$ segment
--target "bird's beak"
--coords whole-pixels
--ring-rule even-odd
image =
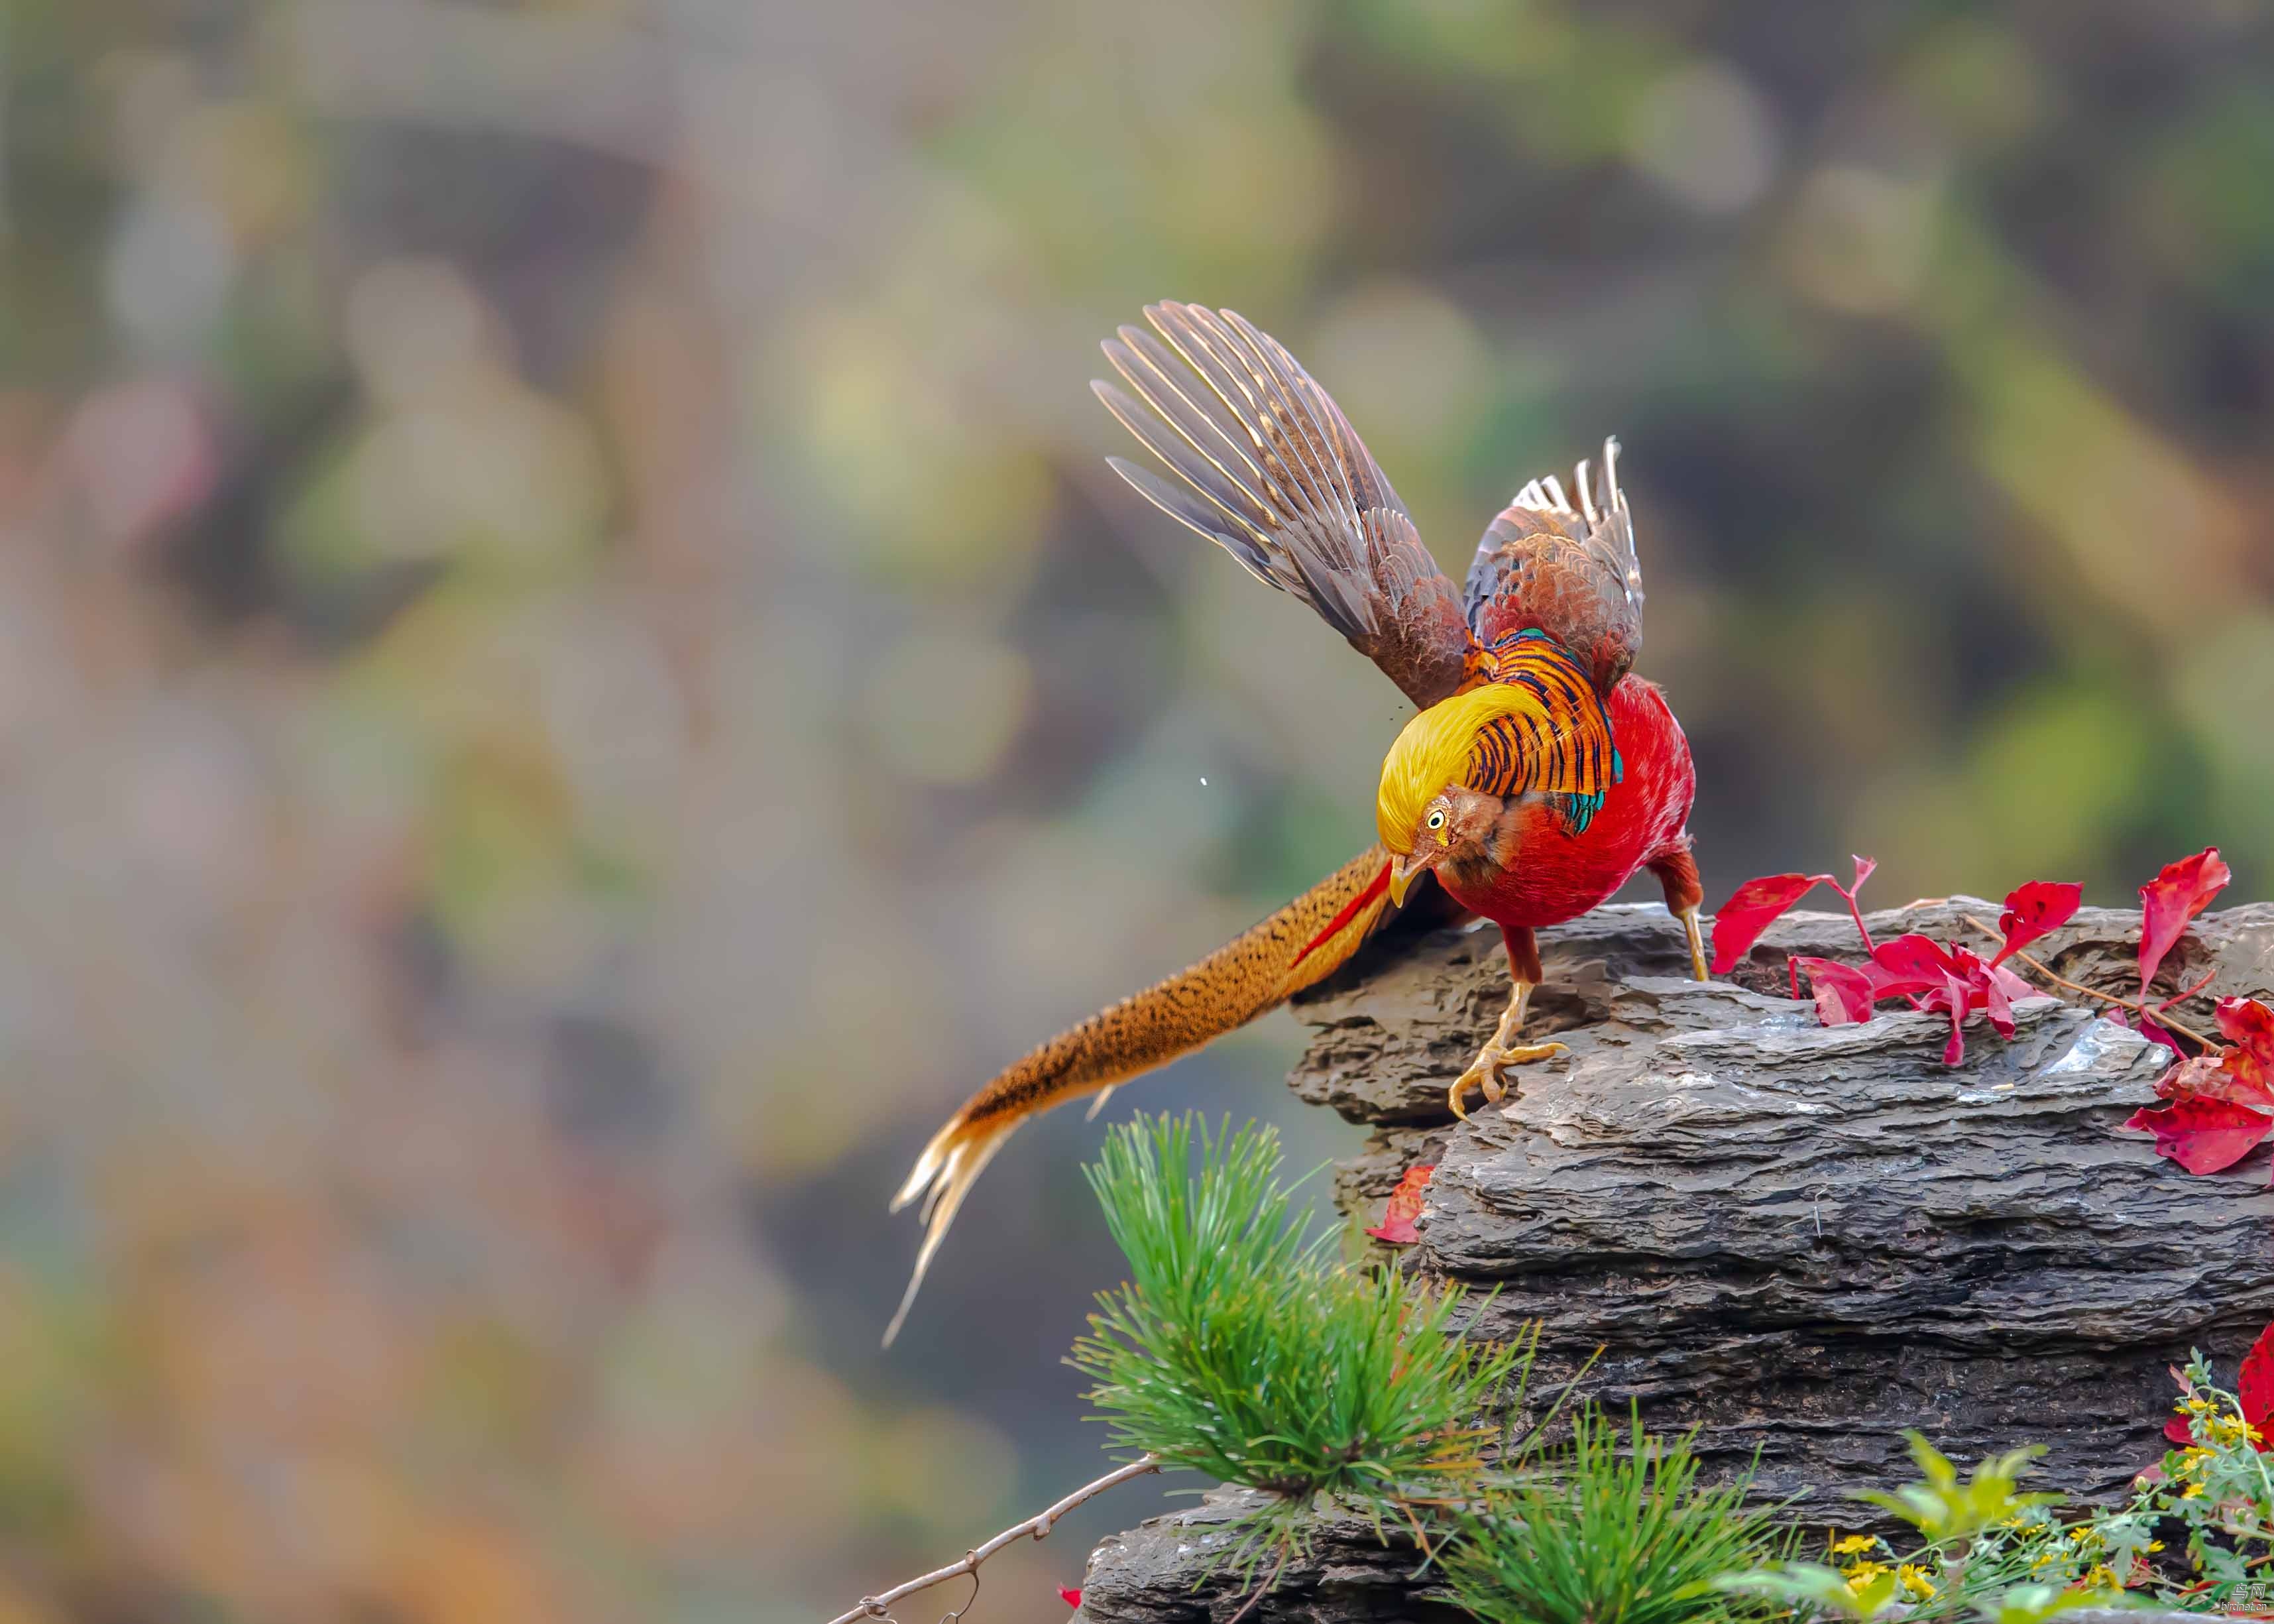
[[[1430,866],[1429,861],[1418,852],[1392,857],[1389,888],[1389,896],[1393,906],[1404,907],[1409,888],[1414,877]]]

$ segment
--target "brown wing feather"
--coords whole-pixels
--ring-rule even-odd
[[[887,1346],[894,1339],[930,1265],[972,1184],[1009,1135],[1025,1120],[1061,1103],[1115,1086],[1165,1063],[1263,1014],[1342,965],[1372,933],[1400,912],[1388,900],[1389,857],[1374,845],[1281,910],[1187,969],[1091,1016],[1024,1055],[968,1099],[930,1142],[892,1205],[895,1211],[922,1196],[927,1233],[904,1298],[885,1336]],[[1404,914],[1458,913],[1442,893],[1410,893]]]
[[[1170,516],[1225,548],[1258,578],[1303,601],[1378,666],[1419,706],[1433,705],[1459,687],[1472,643],[1457,592],[1423,545],[1402,502],[1336,404],[1281,345],[1233,312],[1164,302],[1144,312],[1159,336],[1126,325],[1102,348],[1132,394],[1101,380],[1092,387],[1109,411],[1184,482],[1183,488],[1118,457],[1109,460],[1126,481]]]
[[[1644,596],[1630,510],[1616,480],[1617,442],[1607,439],[1597,480],[1584,461],[1576,473],[1577,509],[1554,477],[1532,481],[1487,527],[1468,576],[1465,601],[1470,626],[1479,645],[1490,649],[1524,631],[1542,631],[1582,660],[1599,694],[1606,697],[1631,667],[1639,650]]]

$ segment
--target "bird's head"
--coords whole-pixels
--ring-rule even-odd
[[[1377,830],[1382,843],[1392,855],[1390,889],[1393,903],[1401,906],[1415,874],[1445,865],[1458,869],[1502,862],[1505,855],[1497,849],[1506,804],[1501,797],[1470,787],[1480,733],[1495,721],[1508,715],[1545,716],[1546,708],[1536,694],[1521,685],[1493,684],[1442,700],[1411,718],[1385,758],[1377,798]]]

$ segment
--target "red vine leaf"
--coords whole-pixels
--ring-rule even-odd
[[[1871,958],[1880,996],[1936,992],[1942,988],[1945,978],[1957,972],[1960,965],[1949,951],[1924,935],[1913,932],[1881,943],[1872,950]]]
[[[2018,949],[2060,927],[2077,911],[2082,901],[2082,885],[2065,882],[2029,881],[2008,895],[1998,925],[2005,941],[1992,963],[1999,964]]]
[[[2216,1009],[2216,1019],[2222,1033],[2236,1045],[2252,1052],[2264,1063],[2274,1067],[2274,1010],[2255,999],[2232,997],[2221,1000]]]
[[[1822,1024],[1826,1026],[1868,1022],[1871,1018],[1879,994],[1874,978],[1866,971],[1841,963],[1812,956],[1796,956],[1791,963],[1795,976],[1803,973],[1808,977],[1811,993]]]
[[[2233,1099],[2221,1062],[2225,1050],[2184,1058],[2169,1068],[2153,1086],[2158,1097],[2174,1100],[2193,1098],[2225,1100]]]
[[[2255,1445],[2261,1454],[2274,1446],[2274,1439],[2270,1439],[2270,1417],[2274,1417],[2274,1324],[2263,1330],[2241,1362],[2237,1390],[2244,1419],[2257,1435]]]
[[[1817,882],[1832,880],[1830,875],[1788,873],[1753,879],[1742,885],[1715,913],[1712,933],[1713,974],[1724,974],[1743,957],[1767,926],[1803,896]]]
[[[2213,846],[2194,856],[2167,865],[2155,880],[2139,888],[2143,906],[2142,934],[2139,953],[2141,987],[2143,997],[2161,962],[2185,932],[2187,925],[2229,882],[2233,874]]]
[[[2232,1101],[2191,1096],[2157,1111],[2142,1107],[2123,1126],[2155,1134],[2157,1153],[2176,1161],[2192,1174],[2209,1174],[2227,1168],[2241,1159],[2274,1129],[2274,1118]]]
[[[1962,1023],[1970,1002],[1970,990],[1965,980],[1956,974],[1946,973],[1941,988],[1929,993],[1920,1007],[1929,1011],[1941,1009],[1947,1013],[1951,1030],[1942,1056],[1945,1066],[1954,1067],[1963,1062]]]
[[[1071,1607],[1078,1609],[1081,1605],[1082,1593],[1081,1589],[1060,1587],[1058,1592],[1061,1598]]]
[[[2253,999],[2223,999],[2217,1010],[2220,1031],[2234,1044],[2181,1061],[2171,1068],[2156,1084],[2156,1091],[2165,1099],[2198,1099],[2228,1102],[2274,1112],[2274,1011]]]
[[[1367,1235],[1390,1245],[1415,1244],[1419,1239],[1414,1220],[1420,1215],[1424,1201],[1424,1192],[1434,1172],[1434,1164],[1424,1164],[1407,1168],[1389,1197],[1382,1225],[1365,1230]]]
[[[2231,1086],[2238,1097],[2260,1099],[2274,1109],[2274,1010],[2255,1000],[2242,998],[2223,999],[2217,1007],[2216,1016],[2220,1031],[2235,1046],[2225,1053],[2223,1063],[2231,1079]]]
[[[2016,1029],[2004,971],[1966,949],[1956,949],[1969,993],[1969,1008],[1984,1011],[2000,1037],[2011,1040]]]

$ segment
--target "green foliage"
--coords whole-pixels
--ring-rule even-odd
[[[2180,1414],[2190,1439],[2136,1480],[2127,1500],[2064,1521],[2052,1513],[2060,1495],[2023,1492],[2017,1486],[2037,1449],[2017,1450],[1983,1461],[1963,1484],[1948,1460],[1915,1434],[1910,1446],[1924,1478],[1894,1492],[1861,1495],[1913,1526],[1924,1541],[1906,1554],[1876,1535],[1853,1534],[1834,1542],[1830,1554],[1838,1565],[1778,1561],[1719,1582],[1727,1590],[1774,1598],[1807,1614],[1864,1620],[1899,1605],[1909,1620],[1978,1617],[1988,1624],[2037,1624],[2074,1608],[2142,1599],[2172,1608],[2211,1612],[2263,1605],[2266,1582],[2259,1576],[2274,1559],[2274,1480],[2239,1397],[2217,1386],[2199,1353],[2183,1371]]]
[[[1477,1348],[1459,1340],[1452,1322],[1466,1299],[1460,1291],[1412,1294],[1394,1273],[1349,1270],[1331,1255],[1332,1234],[1308,1240],[1281,1176],[1278,1138],[1269,1128],[1211,1129],[1190,1117],[1138,1119],[1112,1133],[1088,1175],[1131,1271],[1126,1285],[1099,1295],[1089,1333],[1076,1342],[1070,1362],[1096,1382],[1088,1396],[1111,1427],[1114,1445],[1282,1497],[1273,1527],[1284,1535],[1314,1495],[1333,1494],[1380,1512],[1465,1492],[1477,1482],[1493,1432],[1475,1418],[1529,1363],[1525,1348]]]
[[[1724,1575],[1715,1582],[1715,1587],[1729,1594],[1761,1597],[1788,1606],[1803,1615],[1860,1620],[1872,1617],[1894,1597],[1898,1575],[1882,1563],[1856,1564],[1860,1570],[1851,1577],[1839,1569],[1817,1563],[1778,1560],[1756,1569]]]
[[[1906,1435],[1922,1480],[1889,1493],[1872,1492],[1856,1497],[1885,1509],[1918,1530],[1925,1543],[1906,1558],[1877,1536],[1856,1534],[1835,1542],[1831,1554],[1849,1560],[1841,1567],[1786,1561],[1721,1579],[1722,1589],[1772,1598],[1818,1616],[1869,1620],[1900,1603],[1908,1619],[1926,1620],[1972,1613],[1992,1624],[2035,1624],[2080,1605],[2121,1603],[2120,1582],[2110,1570],[2087,1560],[2081,1573],[2049,1575],[2028,1558],[2060,1530],[2045,1509],[2062,1497],[2019,1487],[2043,1446],[2029,1446],[1984,1458],[1962,1483],[1954,1464],[1919,1433]]]
[[[2059,1495],[2019,1492],[2019,1479],[2044,1451],[2043,1446],[2030,1446],[1981,1460],[1966,1483],[1961,1484],[1954,1464],[1916,1431],[1906,1433],[1912,1459],[1924,1475],[1924,1481],[1905,1486],[1893,1494],[1870,1491],[1857,1497],[1883,1508],[1912,1525],[1931,1541],[1963,1540],[2022,1510],[2059,1502]]]
[[[2217,1609],[2241,1601],[2255,1611],[2265,1605],[2268,1586],[2261,1575],[2274,1560],[2274,1477],[2259,1446],[2264,1441],[2237,1394],[2216,1386],[2202,1353],[2191,1350],[2190,1362],[2180,1374],[2182,1394],[2174,1409],[2187,1423],[2189,1444],[2166,1453],[2158,1470],[2137,1484],[2125,1514],[2127,1523],[2184,1530],[2184,1555],[2202,1590],[2190,1589],[2184,1605]]]
[[[1445,1556],[1447,1576],[1462,1607],[1490,1624],[1672,1624],[1695,1618],[1766,1616],[1773,1604],[1718,1590],[1712,1582],[1722,1574],[1769,1556],[1782,1544],[1773,1531],[1775,1509],[1747,1510],[1751,1476],[1718,1489],[1700,1490],[1691,1435],[1668,1440],[1650,1437],[1633,1415],[1625,1433],[1591,1406],[1573,1414],[1569,1446],[1527,1463],[1527,1471],[1489,1493],[1481,1511],[1462,1517],[1462,1537]]]

